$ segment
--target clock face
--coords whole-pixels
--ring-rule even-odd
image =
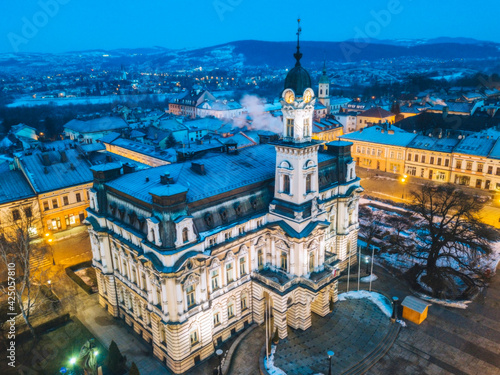
[[[306,103],[310,102],[312,99],[314,94],[310,88],[309,88],[304,91],[304,93],[303,98]]]
[[[284,92],[283,96],[286,102],[290,104],[294,102],[295,98],[295,96],[293,90],[289,89],[288,89]]]

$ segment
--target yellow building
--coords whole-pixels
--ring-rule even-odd
[[[65,150],[37,153],[16,158],[16,164],[23,172],[32,189],[36,192],[41,215],[43,229],[53,231],[66,229],[72,226],[80,225],[86,217],[85,211],[89,205],[88,190],[92,184],[92,173],[89,169],[90,165],[84,158],[80,157],[76,149],[69,149]]]
[[[376,124],[381,124],[385,123],[394,124],[395,122],[395,114],[394,114],[379,107],[373,107],[359,114],[357,117],[356,131]]]
[[[324,118],[319,121],[313,121],[313,128],[312,139],[328,142],[336,140],[343,135],[343,126],[337,120],[328,118]]]
[[[405,173],[411,176],[428,179],[439,182],[449,182],[451,177],[453,155],[452,153],[454,149],[460,141],[460,139],[454,138],[440,138],[420,135],[415,137],[408,146],[406,161]]]
[[[407,146],[416,136],[415,134],[406,132],[393,125],[387,124],[383,124],[361,129],[360,131],[341,136],[340,139],[353,142],[352,153],[353,158],[359,166],[366,168],[379,170],[399,174],[404,172]]]
[[[37,236],[42,232],[41,228],[40,211],[36,195],[21,171],[19,169],[15,169],[15,165],[10,163],[2,163],[0,166],[0,234],[8,236],[14,233],[19,224],[19,226],[29,225],[29,231],[32,236]]]

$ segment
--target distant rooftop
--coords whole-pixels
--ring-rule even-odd
[[[74,119],[70,121],[64,125],[64,129],[69,129],[81,133],[92,133],[106,131],[110,131],[117,130],[129,127],[128,123],[119,117],[108,117],[97,118],[92,120],[84,121]]]

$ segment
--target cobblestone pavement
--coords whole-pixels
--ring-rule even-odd
[[[259,355],[265,341],[265,329],[263,324],[253,330],[240,344],[233,358],[233,361],[228,375],[254,375],[259,374]]]
[[[408,327],[401,330],[395,343],[391,349],[367,374],[376,375],[397,374],[467,374],[496,375],[500,374],[500,291],[500,275],[496,274],[485,294],[481,295],[464,310],[434,304],[429,307],[428,317],[422,324],[418,325],[408,322]],[[409,294],[406,285],[398,281],[378,266],[374,273],[380,278],[374,283],[374,287],[387,293],[403,298]]]
[[[307,331],[295,330],[290,330],[287,338],[279,343],[275,357],[275,365],[290,375],[304,375],[328,372],[328,362],[327,351],[332,349],[335,353],[332,362],[332,369],[334,373],[342,373],[356,364],[374,350],[387,334],[391,325],[389,318],[381,312],[377,306],[367,299],[351,300],[337,303],[333,312],[325,317],[320,317],[314,314],[312,316],[312,325]]]

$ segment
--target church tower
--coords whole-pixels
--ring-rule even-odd
[[[324,63],[323,69],[323,73],[319,80],[318,97],[319,101],[327,108],[327,114],[330,114],[331,110],[330,103],[330,84],[329,79],[327,75],[326,68],[326,60]]]
[[[310,74],[301,66],[300,37],[300,19],[297,35],[297,50],[294,56],[296,60],[295,67],[289,71],[286,77],[281,99],[283,118],[283,137],[282,141],[275,143],[276,153],[275,192],[271,205],[272,221],[283,220],[299,233],[312,221],[316,220],[321,211],[318,207],[318,152],[319,144],[312,139],[312,128],[314,107],[316,99],[312,88]]]

